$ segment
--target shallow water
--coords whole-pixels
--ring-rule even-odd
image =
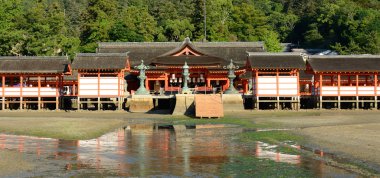
[[[320,161],[300,156],[275,152],[275,146],[259,142],[254,145],[243,145],[237,142],[234,134],[243,131],[239,128],[233,127],[218,128],[206,127],[199,129],[187,129],[183,127],[175,127],[176,131],[172,129],[160,129],[151,125],[133,125],[104,135],[96,139],[88,140],[77,140],[73,141],[22,136],[0,134],[0,149],[15,150],[37,165],[32,171],[20,172],[9,176],[19,176],[23,177],[36,176],[47,176],[51,177],[62,176],[138,176],[142,177],[153,176],[187,176],[218,177],[223,164],[231,161],[234,156],[250,156],[262,159],[270,159],[279,162],[284,162],[298,166],[302,169],[311,170],[317,177],[358,177],[357,175],[324,164]]]

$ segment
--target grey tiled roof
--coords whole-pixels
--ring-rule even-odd
[[[334,56],[328,55],[322,56],[318,55],[309,56],[308,61],[314,72],[380,72],[380,55],[338,55]]]
[[[128,54],[126,53],[79,53],[75,58],[72,64],[72,68],[75,69],[123,69],[127,67]]]
[[[306,67],[303,58],[300,53],[249,53],[248,60],[248,61],[251,66],[251,68],[260,69],[305,69]]]
[[[68,59],[68,57],[64,56],[3,56],[1,57],[0,58],[0,73],[63,73],[67,71],[68,70],[68,66],[70,63]]]

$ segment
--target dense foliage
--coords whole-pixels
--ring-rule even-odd
[[[361,53],[380,54],[380,1],[376,0],[158,0],[17,0],[0,0],[0,55],[72,55],[76,52],[94,52],[98,41],[181,41],[188,36],[194,41],[265,41],[268,52],[282,50],[278,42],[289,42],[302,47],[335,49],[342,54],[357,54]],[[206,36],[204,29],[204,3],[207,11]]]

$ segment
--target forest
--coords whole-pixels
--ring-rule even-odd
[[[380,54],[380,1],[376,0],[0,0],[0,56],[11,55],[68,55],[72,57],[79,52],[95,52],[98,42],[122,42],[181,41],[186,37],[190,37],[192,41],[264,41],[267,51],[276,52],[281,51],[280,43],[291,43],[300,48],[315,48],[336,50],[339,54]]]

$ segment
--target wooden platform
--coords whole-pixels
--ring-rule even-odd
[[[223,105],[222,99],[221,95],[210,95],[198,94],[196,95],[195,96],[195,113],[196,117],[205,118],[210,118],[215,117],[219,118],[224,116]]]

